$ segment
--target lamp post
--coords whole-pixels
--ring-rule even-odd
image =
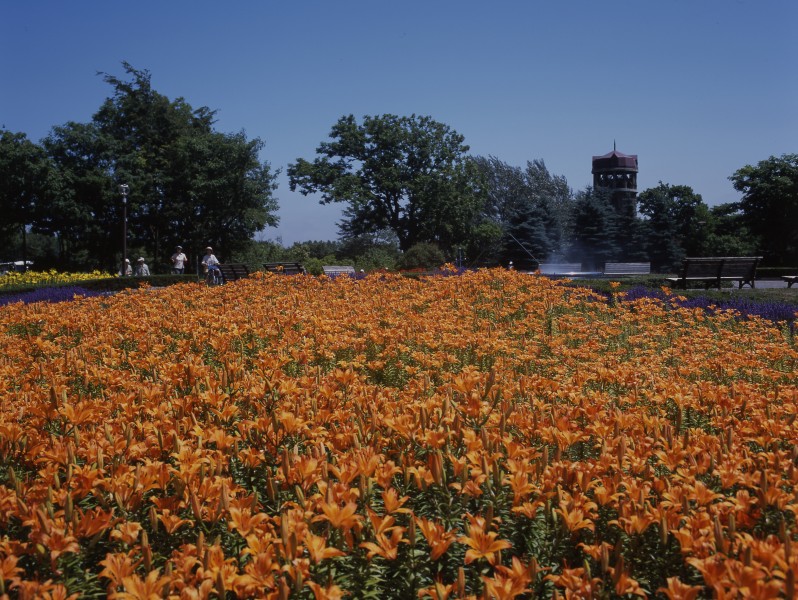
[[[122,196],[123,212],[123,258],[121,271],[124,276],[126,274],[127,244],[127,197],[129,193],[129,186],[126,184],[120,184],[119,189]]]

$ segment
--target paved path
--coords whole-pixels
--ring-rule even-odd
[[[764,289],[771,288],[787,288],[787,284],[784,280],[778,279],[775,280],[771,279],[756,279],[756,288],[760,288]],[[798,293],[798,288],[794,285],[793,287]]]
[[[774,289],[778,288],[785,289],[787,288],[787,283],[780,279],[757,279],[755,283],[756,287],[755,289]],[[740,289],[735,281],[733,282],[732,287],[724,287],[723,291],[745,292],[753,289],[747,286]],[[717,289],[713,287],[707,288],[703,286],[689,287],[690,290],[703,290],[707,289],[712,290]],[[793,284],[793,288],[796,292],[796,299],[798,299],[798,285]],[[676,290],[677,288],[673,287],[672,289]]]

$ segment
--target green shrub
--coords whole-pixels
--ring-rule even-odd
[[[405,252],[399,259],[397,263],[397,267],[404,270],[421,269],[433,269],[441,266],[446,262],[446,258],[442,250],[435,243],[421,242],[414,245]]]

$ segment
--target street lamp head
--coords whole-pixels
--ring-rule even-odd
[[[122,184],[119,186],[119,190],[122,195],[122,196],[126,197],[128,195],[129,191],[129,186],[126,184]]]

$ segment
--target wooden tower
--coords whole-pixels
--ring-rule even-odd
[[[636,214],[638,160],[637,155],[627,155],[617,151],[614,143],[612,152],[601,156],[592,156],[593,187],[609,189],[612,191],[612,201],[617,213],[632,216]]]

